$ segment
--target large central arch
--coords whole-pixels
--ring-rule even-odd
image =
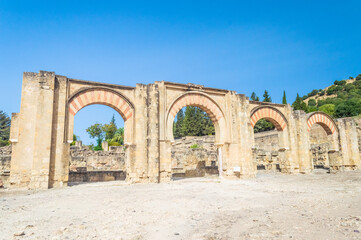
[[[70,142],[72,138],[73,134],[74,117],[78,111],[87,106],[97,104],[105,105],[110,107],[117,111],[122,117],[124,121],[124,128],[125,132],[124,141],[127,142],[131,141],[131,132],[130,128],[132,124],[132,118],[134,114],[134,107],[132,103],[125,97],[119,93],[110,89],[106,88],[86,88],[88,89],[83,89],[77,92],[70,97],[68,103],[69,120],[68,135],[68,142]]]
[[[167,112],[167,129],[166,127],[167,138],[172,142],[174,141],[173,130],[173,123],[178,111],[187,106],[194,106],[198,107],[207,113],[211,119],[215,127],[216,143],[220,144],[224,143],[226,124],[223,112],[219,106],[211,97],[204,93],[198,92],[192,92],[194,91],[183,94],[174,100]]]

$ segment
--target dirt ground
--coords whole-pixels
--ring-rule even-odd
[[[334,174],[318,173],[305,175],[259,174],[256,179],[242,180],[235,180],[196,178],[176,181],[170,183],[129,185],[122,182],[93,183],[35,192],[27,191],[0,190],[0,239],[168,239],[335,239],[361,239],[361,172],[349,172]]]

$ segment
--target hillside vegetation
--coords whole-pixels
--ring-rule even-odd
[[[361,114],[361,73],[355,78],[350,77],[348,80],[335,81],[334,84],[324,89],[314,90],[309,93],[301,98],[298,94],[295,101],[292,105],[295,110],[303,110],[307,112],[322,111],[336,118],[357,116],[357,115]]]

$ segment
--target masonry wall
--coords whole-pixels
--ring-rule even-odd
[[[173,121],[177,111],[184,106],[199,106],[209,114],[215,126],[216,133],[215,146],[217,146],[219,174],[229,178],[237,178],[254,177],[257,164],[253,161],[256,147],[252,128],[259,117],[273,120],[278,131],[279,140],[278,153],[280,170],[285,173],[309,173],[313,169],[309,128],[317,121],[325,125],[332,139],[328,152],[330,165],[333,170],[352,170],[360,167],[360,157],[357,132],[357,123],[350,118],[334,120],[322,113],[308,114],[300,110],[295,111],[288,105],[254,102],[249,100],[245,95],[227,90],[210,88],[194,84],[180,84],[161,81],[153,84],[138,84],[134,87],[77,80],[58,75],[53,72],[40,71],[39,73],[24,73],[23,80],[20,112],[12,115],[12,121],[10,139],[12,143],[12,157],[9,183],[15,187],[27,187],[36,189],[66,186],[68,179],[70,156],[70,144],[72,140],[74,117],[77,111],[91,104],[103,104],[116,109],[125,120],[125,158],[126,180],[131,183],[148,182],[168,182],[172,176],[172,167]]]
[[[215,145],[215,136],[208,136],[196,137],[188,136],[178,139],[176,139],[172,146],[172,177],[193,177],[214,176],[218,176],[218,156],[217,149]]]
[[[124,180],[126,172],[126,149],[123,147],[109,147],[109,151],[93,151],[77,142],[77,146],[70,146],[70,160],[69,167],[70,173],[69,178],[70,182],[80,181]],[[173,177],[198,177],[210,175],[218,175],[218,154],[214,136],[204,136],[202,137],[186,137],[173,141],[171,149],[171,172]],[[259,170],[280,171],[280,137],[278,131],[274,130],[254,134],[255,146],[252,160]],[[320,125],[315,124],[310,131],[310,153],[314,167],[320,167],[329,168],[333,161],[342,161],[341,151],[335,154],[330,152],[331,144],[330,139]],[[8,186],[12,151],[12,146],[0,147],[0,186]],[[347,118],[336,120],[349,127],[342,130],[346,132],[355,131],[357,138],[357,142],[350,147],[356,146],[360,155],[361,151],[361,119],[357,118],[353,119]],[[348,145],[344,151],[349,151]]]

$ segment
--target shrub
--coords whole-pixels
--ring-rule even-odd
[[[334,116],[335,114],[335,105],[333,104],[325,104],[326,105],[322,105],[320,108],[319,106],[319,111],[321,111],[331,116]]]
[[[95,151],[101,151],[104,149],[100,146],[96,146],[92,149]]]
[[[351,99],[336,105],[335,110],[335,116],[338,117],[346,117],[355,116],[361,113],[361,103],[359,99]]]
[[[189,147],[192,149],[197,149],[201,148],[198,144],[194,144]]]
[[[345,80],[339,81],[337,80],[333,82],[335,83],[333,84],[341,86],[346,85],[346,81]]]
[[[316,100],[314,99],[310,99],[308,102],[308,106],[316,106]]]
[[[328,94],[326,95],[331,95],[335,93],[336,91],[336,86],[334,85],[330,87],[329,87],[326,92]]]
[[[318,110],[316,106],[308,106],[307,109],[306,113],[307,111],[307,113],[312,112],[314,112]]]
[[[345,91],[349,92],[354,89],[357,88],[352,84],[346,84],[344,88]]]
[[[361,74],[360,74],[356,77],[356,81],[361,80]]]
[[[308,97],[311,97],[317,95],[317,93],[320,91],[315,89],[310,93],[309,92]]]

